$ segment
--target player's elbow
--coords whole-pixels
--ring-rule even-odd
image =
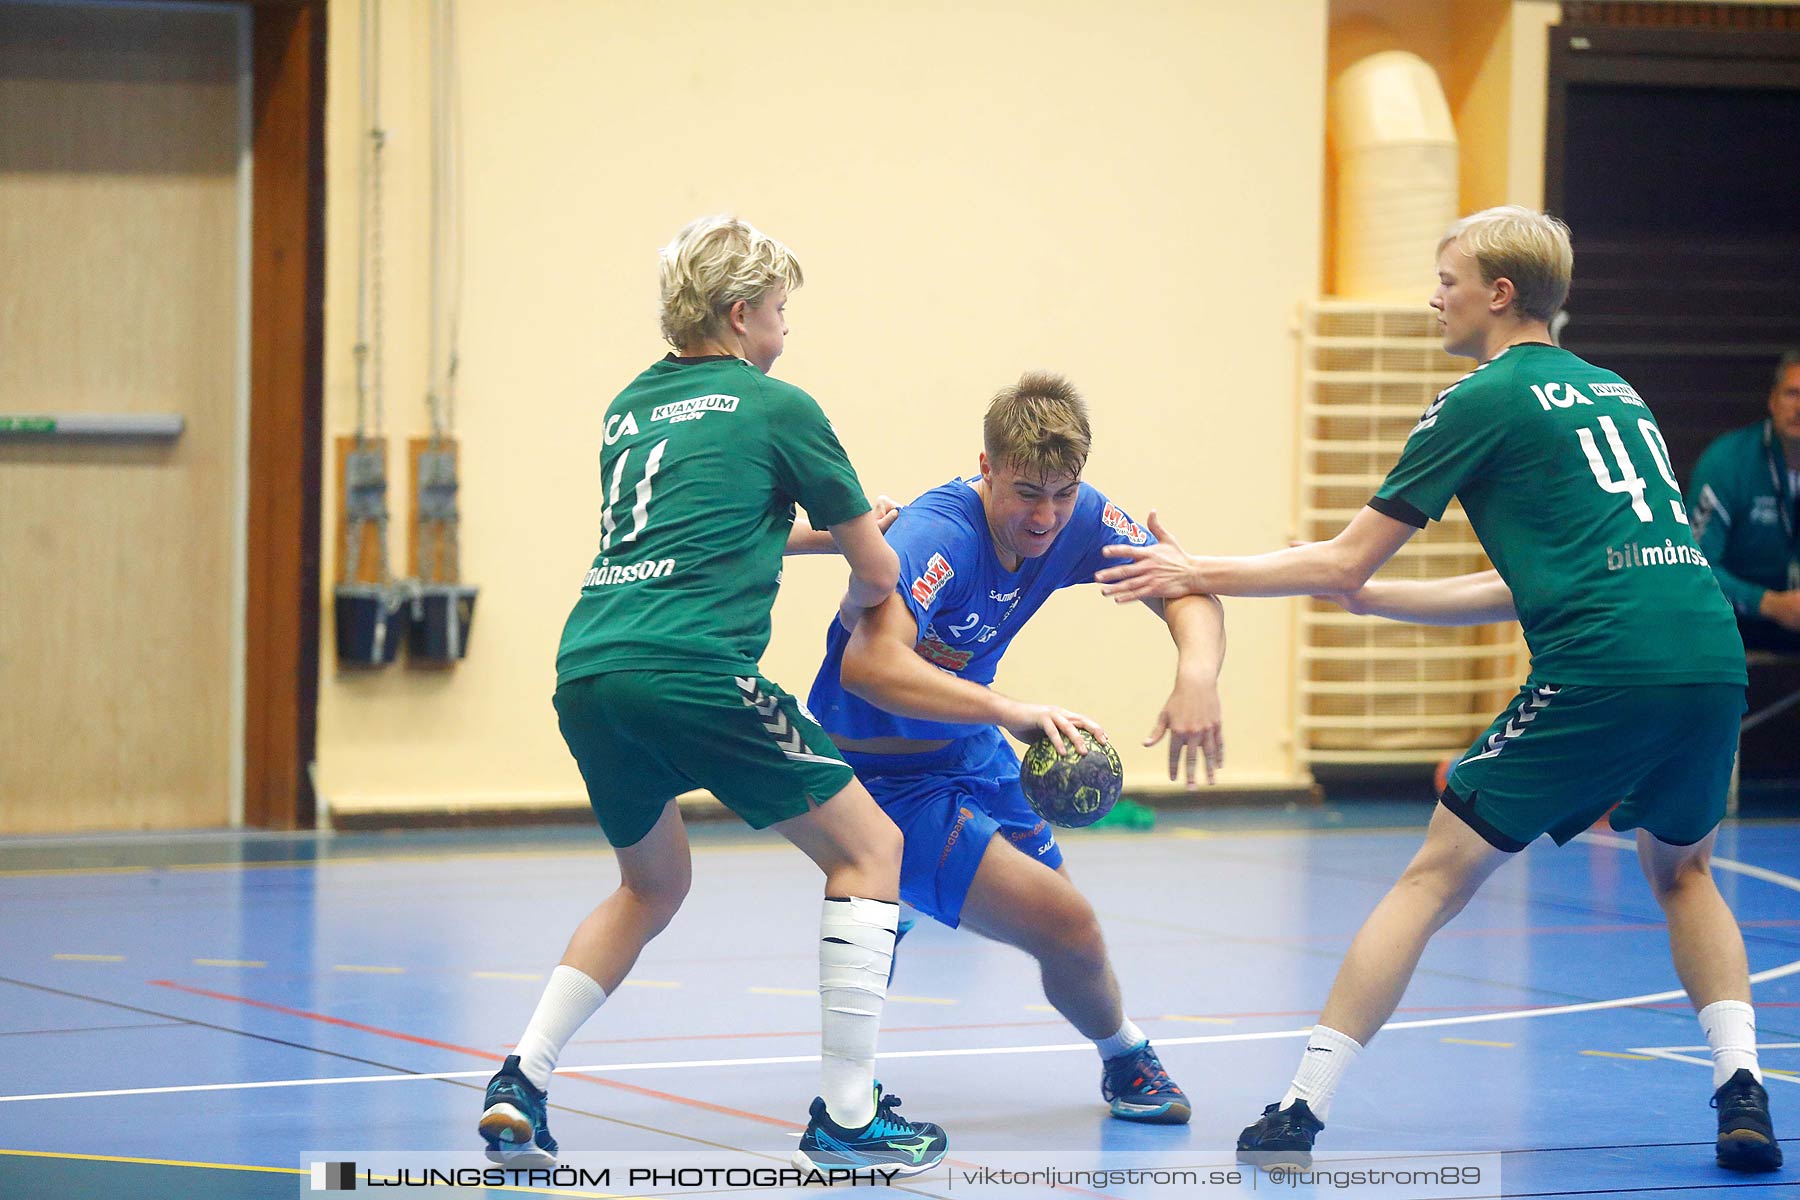
[[[892,548],[884,541],[877,540],[868,552],[856,556],[851,562],[851,572],[854,584],[860,592],[869,597],[882,597],[895,591],[899,582],[899,560]]]
[[[1364,563],[1360,557],[1341,547],[1333,547],[1337,552],[1332,554],[1324,565],[1325,583],[1322,592],[1338,594],[1355,592],[1364,586],[1374,573],[1375,565]]]

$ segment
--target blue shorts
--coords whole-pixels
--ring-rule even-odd
[[[953,928],[959,924],[962,906],[992,837],[998,832],[1022,852],[1056,870],[1064,860],[1052,827],[1032,810],[1019,787],[1019,759],[998,729],[989,729],[928,753],[900,755],[843,754],[858,778],[905,837],[899,894],[908,904]]]

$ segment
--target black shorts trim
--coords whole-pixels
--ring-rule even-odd
[[[1429,523],[1429,517],[1416,507],[1402,500],[1382,497],[1378,495],[1373,497],[1367,502],[1367,506],[1384,515],[1418,529],[1424,529]]]
[[[1496,828],[1475,812],[1472,802],[1464,798],[1451,787],[1446,785],[1440,797],[1440,802],[1492,846],[1496,849],[1506,853],[1517,853],[1525,849],[1527,844],[1509,836]]]

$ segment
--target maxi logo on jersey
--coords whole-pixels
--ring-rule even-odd
[[[1134,545],[1142,545],[1147,542],[1149,535],[1143,527],[1129,520],[1125,513],[1114,504],[1108,503],[1102,513],[1102,522],[1126,538]]]
[[[914,600],[921,605],[929,605],[943,584],[953,577],[955,571],[941,553],[934,553],[926,565],[924,572],[911,583],[910,593]]]

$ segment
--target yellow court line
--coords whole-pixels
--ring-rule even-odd
[[[1773,1074],[1790,1076],[1795,1075],[1800,1073],[1792,1070],[1769,1068],[1761,1068],[1767,1074]]]
[[[959,1003],[957,999],[904,995],[896,995],[890,994],[886,1000],[891,1003],[907,1003],[937,1005],[955,1005]]]
[[[1047,1005],[1027,1005],[1025,1011],[1053,1013],[1057,1011],[1053,1006]]]
[[[235,960],[204,958],[194,958],[192,961],[194,965],[222,967],[249,968],[262,968],[267,966],[267,962],[259,960]]]
[[[26,1157],[173,1167],[181,1167],[271,1173],[281,1173],[304,1176],[311,1173],[306,1169],[251,1165],[87,1154],[6,1149],[0,1149],[0,1155]]]
[[[678,981],[650,980],[635,979],[627,979],[622,982],[626,986],[668,989],[680,988],[684,985]]]
[[[356,965],[348,964],[335,964],[332,969],[337,972],[393,975],[405,973],[406,968],[390,966]]]
[[[1654,1056],[1593,1050],[1581,1050],[1580,1054],[1589,1056],[1610,1057],[1629,1060],[1656,1061]]]
[[[748,990],[751,994],[766,995],[804,997],[814,997],[818,995],[816,989],[792,989],[757,986],[752,986]]]
[[[0,1149],[0,1155],[8,1156],[154,1166],[284,1174],[310,1176],[310,1169],[254,1165],[56,1152]],[[591,1200],[628,1200],[624,1194],[564,1191],[509,1185],[487,1185],[486,1190],[593,1198]],[[380,1179],[393,1180],[393,1176],[375,1176]]]
[[[1440,1042],[1456,1044],[1500,1048],[1513,1048],[1516,1043],[1509,1042],[1491,1041],[1450,1037],[1439,1038]]]
[[[58,953],[53,955],[53,959],[57,961],[100,962],[122,962],[126,959],[121,955]]]

